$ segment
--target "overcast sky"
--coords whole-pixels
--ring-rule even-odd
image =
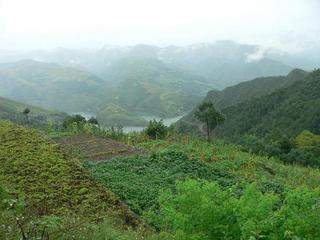
[[[130,45],[140,43],[163,45],[185,45],[202,42],[212,42],[216,40],[229,39],[244,43],[254,43],[267,46],[271,46],[291,51],[298,51],[310,45],[320,43],[320,0],[0,0],[0,49],[30,49],[64,47],[82,48],[99,48],[106,44],[117,45]]]

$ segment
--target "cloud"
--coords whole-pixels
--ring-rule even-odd
[[[257,47],[257,50],[255,52],[247,54],[246,58],[246,62],[250,63],[251,62],[257,62],[264,58],[266,54],[269,49],[270,48],[262,47]]]

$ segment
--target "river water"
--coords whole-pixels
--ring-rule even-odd
[[[142,117],[148,121],[152,120],[154,119],[158,121],[162,119],[164,124],[164,125],[169,126],[177,121],[185,115],[183,115],[170,118],[163,118],[155,116],[146,116],[142,115],[141,117]],[[147,127],[135,126],[123,126],[123,129],[124,133],[136,132],[140,132],[144,130]],[[79,114],[86,118],[87,120],[92,117],[96,117],[94,113],[82,112],[71,113],[73,114]]]

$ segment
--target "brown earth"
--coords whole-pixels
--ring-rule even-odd
[[[85,159],[94,162],[104,160],[108,160],[117,157],[124,156],[139,155],[146,154],[146,151],[125,144],[108,138],[103,138],[87,135],[81,134],[83,135],[79,135],[63,138],[57,141],[57,142],[61,144],[63,149],[70,153],[74,154],[78,154]]]

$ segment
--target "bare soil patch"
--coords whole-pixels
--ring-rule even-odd
[[[87,135],[81,134],[83,135],[78,135],[60,139],[61,140],[56,141],[61,144],[64,150],[70,153],[77,153],[87,160],[94,162],[104,160],[108,160],[117,157],[136,155],[141,155],[146,154],[145,150],[133,147],[109,138],[103,138]]]

